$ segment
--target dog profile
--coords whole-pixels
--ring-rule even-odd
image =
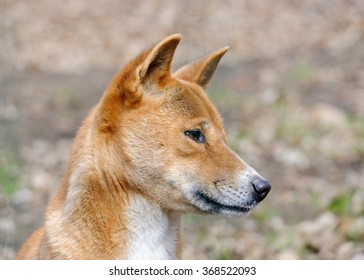
[[[47,207],[44,226],[34,232],[18,253],[17,259],[180,259],[181,249],[179,228],[182,214],[187,212],[236,216],[242,216],[264,199],[271,189],[270,184],[236,154],[227,147],[227,136],[222,124],[221,117],[204,90],[214,73],[221,58],[227,51],[227,46],[171,73],[171,63],[175,50],[181,38],[177,33],[164,39],[129,62],[116,76],[107,88],[100,101],[92,110],[81,126],[75,139],[66,171],[57,191]]]

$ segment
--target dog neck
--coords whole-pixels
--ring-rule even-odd
[[[176,259],[177,243],[179,232],[181,214],[170,211],[164,211],[156,204],[147,200],[147,199],[140,195],[135,194],[130,197],[129,204],[126,210],[127,224],[127,228],[129,232],[130,240],[127,256],[128,259]]]
[[[70,259],[82,259],[86,258],[101,259],[177,259],[179,230],[181,217],[181,213],[162,209],[158,204],[139,193],[127,188],[123,189],[112,184],[110,179],[107,185],[100,183],[101,178],[109,177],[98,173],[90,175],[91,171],[83,160],[83,166],[79,166],[73,170],[72,175],[64,182],[68,182],[67,193],[62,196],[62,191],[57,193],[51,203],[47,214],[46,231],[53,231],[49,238],[49,249],[53,258]],[[76,255],[75,252],[79,252],[81,247],[83,251]],[[60,200],[65,202],[59,204]]]

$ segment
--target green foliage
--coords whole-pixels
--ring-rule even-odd
[[[4,151],[0,151],[0,193],[2,193],[7,196],[11,196],[19,187],[19,182],[18,180],[20,172],[20,168],[19,165],[14,158],[10,153],[5,153]]]
[[[327,209],[337,215],[346,215],[350,214],[350,210],[351,202],[354,192],[352,191],[346,191],[342,193],[334,198],[329,204],[327,208]]]
[[[229,260],[234,259],[232,254],[231,251],[227,250],[220,250],[222,251],[218,252],[217,259],[220,260]]]
[[[314,71],[314,67],[311,63],[303,61],[298,63],[293,70],[293,77],[297,79],[298,80],[305,80],[309,78],[313,75]]]
[[[308,255],[311,254],[317,254],[318,250],[317,248],[311,247],[313,246],[307,243],[304,243],[299,249],[298,254],[300,259],[307,259]]]

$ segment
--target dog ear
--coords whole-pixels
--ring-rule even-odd
[[[173,56],[176,48],[181,38],[180,34],[176,34],[165,38],[153,47],[143,52],[125,66],[114,78],[107,88],[104,100],[105,107],[111,106],[120,102],[127,107],[131,108],[138,105],[141,100],[146,88],[151,84],[160,84],[167,79],[166,78],[171,76],[170,69]]]
[[[138,69],[138,75],[141,83],[145,83],[147,79],[151,78],[157,81],[161,81],[166,77],[171,75],[170,71],[172,59],[176,48],[182,38],[179,34],[175,34],[168,37],[161,41],[148,51],[147,50],[147,55]]]
[[[115,132],[119,122],[120,112],[120,105],[125,109],[132,109],[136,108],[140,105],[145,93],[156,84],[162,86],[171,76],[170,68],[175,50],[181,39],[179,33],[165,38],[153,47],[143,52],[127,64],[114,78],[108,86],[106,90],[99,108],[96,113],[96,118],[99,130],[105,133],[111,133]]]
[[[214,73],[221,58],[228,50],[230,48],[227,46],[219,50],[212,53],[193,63],[187,65],[181,68],[174,73],[174,77],[184,80],[193,82],[198,84],[202,87],[206,87]]]

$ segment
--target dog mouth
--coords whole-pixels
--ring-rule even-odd
[[[234,214],[241,215],[247,213],[253,207],[246,207],[233,205],[229,205],[223,204],[210,197],[201,191],[196,191],[194,197],[197,202],[197,207],[204,212],[215,213],[229,214],[234,215]]]

